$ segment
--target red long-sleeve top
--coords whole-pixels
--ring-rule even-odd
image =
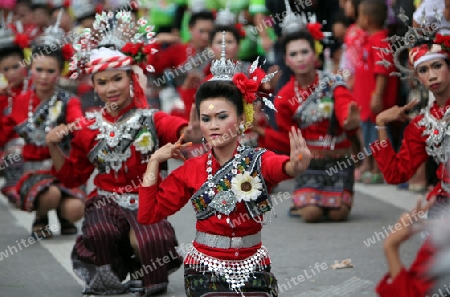
[[[198,56],[197,50],[187,43],[183,44],[179,43],[171,45],[163,50],[160,44],[155,43],[153,47],[159,51],[147,57],[147,64],[152,65],[155,70],[154,75],[158,78],[154,81],[158,86],[167,83],[167,79],[171,78],[175,78],[188,72],[199,63],[192,60],[188,67],[178,67],[187,62],[190,57]],[[185,119],[189,118],[191,107],[194,101],[193,98],[195,94],[195,89],[193,92],[189,89],[183,89],[180,85],[176,89],[185,105],[185,111],[183,115]],[[204,51],[202,56],[197,58],[205,61],[209,59],[206,51]],[[164,72],[166,69],[168,72]]]
[[[395,105],[397,100],[397,94],[399,86],[399,81],[398,77],[389,75],[397,70],[394,64],[393,50],[385,39],[388,37],[388,30],[380,30],[365,38],[362,45],[362,49],[358,58],[359,63],[356,64],[355,73],[355,79],[353,89],[353,93],[357,101],[361,108],[361,120],[375,122],[376,116],[371,109],[372,95],[376,88],[376,79],[377,75],[381,75],[387,78],[386,86],[384,91],[381,95],[382,105],[382,110],[388,109]],[[382,61],[385,60],[391,64],[388,68],[377,63]],[[377,48],[383,48],[383,51],[378,50]]]
[[[12,88],[10,93],[4,93],[0,94],[0,131],[4,131],[3,124],[4,126],[3,122],[7,119],[6,118],[4,114],[6,108],[8,108],[9,100],[10,95],[12,99],[12,105],[15,104],[16,97],[21,94],[21,93],[23,89],[23,84],[20,84],[19,86]],[[19,137],[17,136],[19,135],[15,134],[10,139]]]
[[[379,283],[376,288],[378,295],[382,297],[424,297],[433,286],[434,282],[425,276],[434,254],[434,249],[428,240],[420,249],[413,264],[411,266],[409,270],[403,267],[401,271],[394,279],[390,279],[389,274],[386,274]]]
[[[98,142],[96,138],[99,132],[98,130],[92,130],[88,127],[95,122],[94,120],[84,120],[80,121],[80,129],[71,143],[71,150],[62,167],[58,172],[52,167],[52,174],[67,187],[77,187],[84,184],[89,178],[95,167],[88,158],[88,154]],[[94,180],[94,184],[97,188],[105,191],[122,193],[138,193],[138,187],[142,180],[142,176],[146,169],[147,164],[141,162],[141,157],[140,152],[136,151],[134,145],[131,145],[131,156],[117,173],[117,179],[113,169],[109,174],[101,173],[97,174]],[[172,117],[162,112],[156,112],[154,115],[154,121],[160,147],[169,142],[173,143],[178,140],[181,128],[187,125],[186,121],[176,117]],[[128,106],[115,117],[104,111],[103,118],[113,124],[118,118],[130,110],[136,107],[134,102]],[[90,198],[98,194],[95,190],[89,194]]]
[[[423,134],[425,128],[418,124],[424,115],[417,115],[408,125],[405,129],[401,148],[398,153],[395,152],[389,140],[381,141],[377,140],[372,145],[373,151],[373,155],[387,183],[392,184],[397,184],[406,182],[414,175],[421,164],[426,161],[429,156],[426,150],[426,141],[428,136]],[[450,105],[450,100],[448,100],[444,107],[440,107],[435,101],[430,109],[430,113],[437,119],[441,119]],[[441,188],[441,184],[439,183],[428,197],[430,197],[438,192]],[[441,178],[442,168],[442,164],[440,164],[437,170],[437,176]]]
[[[161,44],[155,43],[153,47],[159,51],[147,57],[147,64],[152,65],[155,70],[154,74],[158,76],[164,74],[164,69],[170,69],[175,77],[177,75],[172,68],[176,68],[186,62],[189,56],[193,56],[197,54],[196,49],[192,47],[188,44],[183,44],[179,43],[171,45],[163,50],[160,45]],[[189,71],[189,69],[183,69],[184,72]],[[182,73],[179,69],[177,73]]]
[[[278,131],[271,128],[264,129],[265,137],[260,137],[261,141],[260,145],[265,148],[289,154],[290,143],[289,140],[289,132],[292,126],[298,126],[293,117],[301,103],[299,101],[296,95],[294,88],[295,77],[293,75],[290,80],[279,92],[274,104],[277,111],[275,115],[276,122],[278,127]],[[337,86],[334,90],[334,109],[339,125],[338,136],[344,131],[342,127],[348,115],[349,104],[355,101],[354,97],[346,87],[342,86]],[[306,128],[302,129],[302,136],[307,141],[320,141],[322,137],[326,136],[328,133],[330,122],[328,119],[312,125]],[[304,94],[304,98],[310,95],[317,85],[319,81],[318,73],[316,73],[316,78],[313,84],[304,89],[299,86],[299,93]],[[348,139],[340,143],[336,143],[335,149],[349,148],[352,144]],[[320,150],[328,150],[323,146],[316,146],[308,145],[309,149]],[[356,131],[346,131],[347,134],[351,134]]]
[[[192,196],[207,180],[207,165],[208,153],[204,155],[188,160],[180,167],[175,170],[163,181],[151,187],[141,187],[139,191],[139,200],[138,221],[142,224],[150,224],[155,223],[179,211],[189,200]],[[241,222],[232,229],[225,219],[214,215],[204,220],[197,220],[196,225],[196,230],[206,233],[231,237],[241,237],[257,233],[262,229],[261,224],[256,222],[252,219],[248,219],[249,215],[244,203],[240,202],[236,204],[236,208],[228,217],[233,222]],[[270,192],[273,187],[282,181],[292,178],[284,172],[284,165],[290,158],[286,156],[277,155],[273,152],[267,151],[261,157],[261,167],[262,175]],[[221,259],[238,260],[244,259],[254,254],[261,245],[261,244],[251,248],[235,249],[221,249],[213,248],[193,242],[193,246],[199,251],[207,255]],[[214,157],[212,159],[212,173],[213,175],[219,170],[220,165]]]
[[[15,137],[16,133],[14,128],[28,119],[28,106],[31,99],[33,112],[41,102],[41,100],[32,89],[18,96],[17,96],[12,107],[11,115],[6,116],[3,122],[3,130],[0,134],[0,146],[3,146],[6,142]],[[39,161],[51,158],[47,145],[40,147],[25,142],[23,149],[23,161]],[[65,123],[71,123],[83,117],[83,113],[81,107],[81,103],[77,97],[71,97],[66,106],[65,119]]]

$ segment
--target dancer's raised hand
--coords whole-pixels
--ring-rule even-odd
[[[49,144],[53,144],[60,143],[64,137],[71,133],[75,131],[80,130],[79,121],[78,119],[77,121],[67,124],[61,124],[53,128],[47,133],[46,138],[46,143]]]
[[[165,145],[161,147],[152,154],[150,161],[156,161],[160,163],[164,162],[172,158],[185,161],[186,160],[182,154],[181,150],[186,147],[192,145],[192,144],[193,143],[189,142],[182,144],[183,138],[184,140],[184,135],[181,135],[177,142],[173,143],[168,143]]]
[[[293,177],[297,176],[305,170],[309,165],[311,158],[311,153],[306,144],[306,142],[302,136],[300,129],[293,127],[289,133],[290,143],[290,160],[286,168],[286,172]]]
[[[376,120],[376,124],[379,126],[383,126],[391,122],[395,121],[399,121],[403,122],[411,120],[407,112],[413,109],[420,101],[416,99],[401,107],[397,106],[397,105],[390,108],[381,112],[381,113],[377,115]]]

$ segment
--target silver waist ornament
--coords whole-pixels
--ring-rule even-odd
[[[223,276],[231,289],[237,293],[241,293],[241,296],[245,296],[241,290],[245,286],[246,282],[251,282],[255,272],[263,271],[268,268],[270,261],[269,255],[265,247],[262,246],[258,249],[257,249],[255,254],[245,259],[239,260],[225,260],[209,256],[199,251],[193,246],[187,255],[185,262],[199,272],[208,272],[212,273],[212,280],[215,281],[215,279]]]

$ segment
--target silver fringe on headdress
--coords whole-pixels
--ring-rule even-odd
[[[15,36],[14,32],[10,29],[8,25],[10,24],[12,20],[13,14],[12,12],[9,13],[7,19],[5,20],[3,11],[0,11],[0,27],[1,25],[0,32],[0,48],[5,48],[10,47],[14,45]],[[19,26],[18,29],[23,28],[23,26]]]
[[[62,16],[64,10],[62,7],[59,11],[55,24],[48,27],[45,30],[35,41],[35,45],[60,45],[61,41],[65,38],[65,34],[64,29],[60,28],[60,24]]]
[[[112,47],[120,51],[125,44],[130,43],[142,43],[147,44],[155,42],[154,38],[155,34],[153,31],[154,27],[147,24],[147,22],[143,17],[135,22],[132,20],[131,11],[120,11],[115,13],[111,12],[106,13],[96,14],[93,26],[93,31],[89,28],[85,28],[82,35],[74,43],[75,54],[70,62],[69,69],[79,71],[71,78],[76,78],[84,71],[85,65],[89,62],[91,50],[105,46]],[[155,48],[152,53],[156,52]]]
[[[408,24],[409,18],[405,13],[404,9],[400,7],[400,12],[398,15],[398,19],[402,21],[408,29],[404,36],[395,35],[383,40],[390,43],[389,48],[383,48],[373,47],[380,51],[382,55],[389,53],[393,53],[394,63],[399,72],[393,72],[389,75],[399,77],[402,79],[411,79],[414,75],[414,70],[404,66],[400,60],[400,56],[402,52],[411,50],[413,48],[421,44],[431,44],[433,41],[436,35],[443,27],[441,26],[442,14],[434,7],[433,9],[436,23],[428,23],[425,13],[425,9],[422,13],[419,23],[420,27],[416,28],[412,27]],[[388,68],[393,67],[392,63],[385,59],[377,63]]]
[[[94,1],[84,0],[76,0],[78,1],[74,2],[73,8],[73,12],[76,19],[82,19],[92,15],[96,13],[96,7],[93,2]]]

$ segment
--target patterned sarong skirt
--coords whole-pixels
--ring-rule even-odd
[[[350,209],[353,203],[354,183],[354,166],[351,159],[344,157],[338,158],[328,158],[312,159],[308,168],[304,173],[295,178],[296,183],[293,198],[294,205],[299,209],[308,205],[313,205],[328,209],[337,209],[345,204]]]
[[[141,286],[144,296],[167,290],[168,280],[168,275],[179,268],[183,263],[182,259],[176,250],[178,244],[173,227],[166,219],[158,223],[149,225],[140,225],[137,220],[137,209],[129,209],[118,204],[107,196],[98,195],[87,200],[85,208],[85,218],[82,229],[82,235],[78,236],[72,252],[72,260],[74,272],[85,282],[84,294],[105,295],[122,294]],[[130,242],[130,230],[134,231],[140,255],[136,256]],[[129,272],[132,280],[127,283],[123,283]],[[142,282],[140,286],[133,283]]]
[[[52,159],[48,159],[43,161],[30,161],[24,162],[22,176],[16,186],[20,199],[19,205],[22,210],[31,212],[38,207],[36,198],[51,186],[56,186],[61,192],[63,196],[62,198],[74,198],[84,200],[86,195],[82,189],[76,188],[68,188],[62,185],[51,173]]]

